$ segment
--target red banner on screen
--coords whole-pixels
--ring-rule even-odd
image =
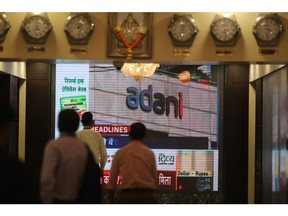
[[[103,136],[103,134],[108,135],[128,135],[130,130],[130,126],[126,125],[95,125],[91,128],[94,130],[101,133]]]

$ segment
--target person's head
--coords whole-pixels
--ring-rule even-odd
[[[84,126],[85,126],[89,125],[90,127],[93,122],[93,114],[90,112],[86,112],[82,114],[82,119],[81,121]]]
[[[131,123],[130,129],[129,136],[131,139],[132,140],[140,140],[142,141],[145,137],[146,133],[146,129],[145,125],[139,122],[137,122],[132,124]]]
[[[79,122],[80,120],[79,116],[75,110],[71,109],[64,109],[66,110],[62,110],[59,114],[58,121],[58,128],[61,134],[62,133],[64,132],[69,133],[75,133],[77,130],[79,126]]]
[[[10,124],[13,120],[15,116],[15,114],[11,107],[7,104],[0,104],[0,111],[1,115],[0,120],[0,148],[5,148],[7,147],[9,143],[10,131]]]

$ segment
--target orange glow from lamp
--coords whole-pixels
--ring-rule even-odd
[[[190,82],[191,78],[190,72],[188,71],[183,71],[178,75],[178,79],[181,81],[179,82],[186,83]]]
[[[137,82],[141,80],[144,77],[149,77],[153,75],[156,69],[160,66],[159,64],[149,63],[124,63],[121,69],[121,70],[124,75],[129,77],[130,76],[134,77],[134,78]]]

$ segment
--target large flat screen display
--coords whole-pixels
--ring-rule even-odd
[[[59,111],[66,108],[74,108],[80,116],[86,111],[92,112],[95,123],[93,129],[102,133],[108,154],[108,159],[101,182],[104,189],[108,183],[110,168],[116,151],[129,142],[129,127],[133,122],[140,121],[145,124],[147,131],[147,136],[143,142],[152,149],[155,155],[158,173],[158,181],[159,191],[186,193],[195,193],[219,191],[219,149],[217,140],[218,134],[217,128],[218,122],[218,92],[217,83],[212,78],[211,65],[185,66],[162,66],[154,75],[137,81],[132,77],[127,77],[110,65],[82,64],[56,64],[55,138],[59,136],[57,125]],[[179,74],[183,71],[190,74],[189,82],[179,80]],[[118,176],[118,184],[121,185],[121,176]]]

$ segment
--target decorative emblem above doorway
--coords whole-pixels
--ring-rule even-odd
[[[108,18],[109,25],[108,32],[108,57],[125,57],[129,60],[135,58],[151,58],[152,29],[152,13],[109,13]]]

